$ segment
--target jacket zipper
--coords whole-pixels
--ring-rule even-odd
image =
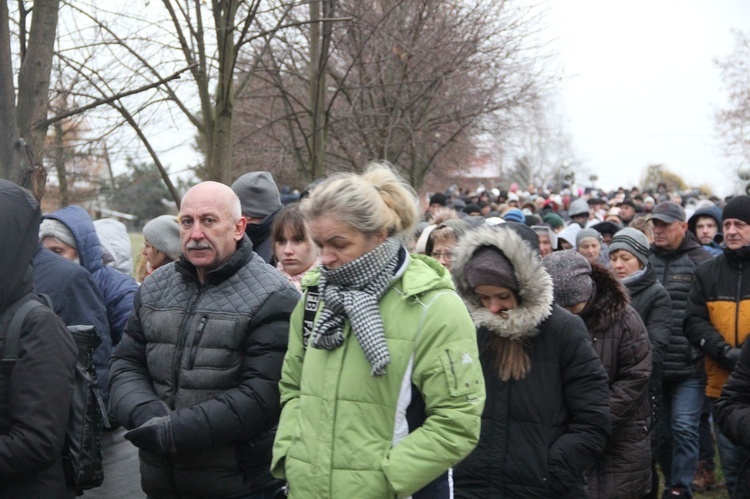
[[[743,262],[739,262],[738,269],[739,275],[737,281],[736,295],[735,304],[735,340],[734,347],[739,347],[739,313],[741,301],[741,290],[743,270],[742,263]]]
[[[204,290],[202,284],[194,294],[188,307],[187,307],[175,348],[174,358],[172,367],[173,377],[174,389],[169,401],[169,405],[171,409],[175,408],[175,403],[176,395],[180,387],[179,376],[180,366],[184,348],[188,332],[188,327],[191,317]]]
[[[189,363],[188,369],[191,370],[194,368],[195,361],[197,354],[198,347],[200,343],[201,337],[207,323],[208,316],[203,316],[196,330],[192,344],[190,352]]]

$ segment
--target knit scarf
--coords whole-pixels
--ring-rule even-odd
[[[343,331],[345,320],[349,320],[352,329],[367,359],[372,367],[371,376],[380,376],[385,374],[385,368],[391,361],[381,316],[378,307],[378,302],[389,286],[398,264],[398,255],[401,244],[396,238],[388,238],[382,244],[351,262],[334,269],[320,268],[319,288],[325,304],[313,329],[311,343],[314,348],[332,350],[341,346],[344,341]]]

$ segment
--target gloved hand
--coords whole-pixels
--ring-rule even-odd
[[[720,354],[718,360],[721,367],[731,373],[734,369],[740,357],[741,349],[728,345],[724,347],[724,348]]]
[[[125,433],[124,437],[140,449],[153,454],[164,454],[177,452],[174,443],[172,432],[172,426],[171,417],[169,415],[152,418],[142,425]]]

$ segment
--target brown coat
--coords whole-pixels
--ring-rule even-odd
[[[651,483],[649,429],[650,406],[648,398],[648,389],[652,363],[648,333],[639,315],[628,303],[627,293],[616,278],[607,269],[594,265],[592,275],[595,285],[595,294],[581,314],[592,338],[594,347],[609,377],[610,395],[610,409],[612,420],[612,434],[603,453],[589,475],[589,491],[592,498],[640,498],[650,490]]]

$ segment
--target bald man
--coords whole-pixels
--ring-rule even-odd
[[[295,288],[276,270],[254,253],[247,237],[239,199],[229,187],[215,182],[203,182],[190,189],[183,198],[179,215],[182,258],[155,270],[137,291],[134,315],[129,319],[122,342],[113,354],[111,368],[111,403],[113,415],[129,432],[124,436],[140,449],[141,484],[148,497],[225,497],[266,498],[282,485],[271,477],[269,470],[274,430],[279,418],[279,394],[277,385],[286,348],[289,316],[299,297]]]

